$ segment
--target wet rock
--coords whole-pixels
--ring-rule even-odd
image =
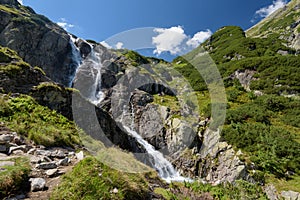
[[[31,183],[31,191],[35,192],[36,191],[40,191],[45,189],[46,184],[46,180],[42,178],[30,178],[29,180]]]
[[[45,163],[41,163],[36,165],[36,168],[40,169],[44,169],[44,170],[57,168],[57,164],[54,162],[49,162]]]

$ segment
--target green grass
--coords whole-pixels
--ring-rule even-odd
[[[149,194],[148,184],[145,178],[145,174],[133,174],[121,172],[111,168],[105,165],[93,157],[87,157],[75,166],[71,172],[64,175],[61,183],[55,190],[52,194],[51,199],[75,199],[73,200],[82,199],[114,199],[118,200],[125,199],[147,199]],[[112,192],[115,188],[119,191],[116,193]]]
[[[41,144],[45,146],[68,146],[73,147],[80,144],[80,140],[78,134],[80,130],[76,127],[74,123],[70,121],[66,118],[55,111],[53,111],[36,103],[34,99],[29,96],[23,95],[19,97],[15,98],[10,98],[9,96],[1,95],[0,98],[0,103],[1,107],[0,112],[0,121],[4,122],[7,126],[11,129],[33,141],[37,144]]]
[[[7,197],[13,194],[21,189],[25,189],[26,182],[28,182],[28,180],[30,169],[29,161],[25,158],[20,157],[20,158],[11,159],[10,161],[14,161],[16,165],[12,166],[7,166],[1,167],[5,169],[4,171],[0,171],[0,197],[1,199],[5,197]]]

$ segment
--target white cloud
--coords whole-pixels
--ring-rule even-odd
[[[270,5],[262,8],[258,10],[257,10],[255,14],[261,17],[263,17],[263,18],[268,16],[275,12],[277,10],[283,7],[287,4],[287,1],[285,0],[276,0],[272,2],[274,3]]]
[[[192,38],[187,41],[187,45],[192,47],[194,48],[198,47],[198,46],[209,38],[212,34],[212,32],[208,29],[205,31],[201,31],[195,34]]]
[[[115,45],[116,49],[122,49],[124,44],[121,42],[119,42]]]
[[[58,24],[58,25],[67,31],[71,28],[72,28],[76,27],[72,24],[68,23],[66,19],[64,18],[60,18],[60,21],[56,23]]]
[[[158,35],[152,38],[152,44],[155,45],[155,49],[153,53],[159,55],[164,52],[168,52],[173,55],[183,54],[197,47],[198,46],[212,35],[212,32],[209,30],[197,32],[193,37],[186,35],[182,26],[175,26],[177,27],[165,28],[158,28],[154,29],[154,32],[158,34]]]
[[[18,0],[18,1],[22,6],[23,4],[23,0]]]
[[[113,49],[112,48],[109,44],[104,41],[100,42],[100,44],[109,49]]]
[[[181,50],[180,46],[187,37],[187,36],[184,32],[183,28],[180,26],[176,26],[178,27],[164,28],[158,28],[154,29],[154,32],[158,33],[158,35],[152,38],[152,43],[156,46],[156,50],[155,48],[154,53],[159,55],[160,54],[163,52],[167,51],[171,53],[173,55],[178,54]]]

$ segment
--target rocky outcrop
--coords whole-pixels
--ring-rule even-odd
[[[24,184],[22,187],[22,191],[17,191],[22,193],[16,196],[15,195],[15,199],[23,199],[27,197],[29,198],[37,196],[42,197],[41,193],[38,192],[43,191],[48,199],[51,193],[49,190],[53,190],[57,186],[55,183],[59,180],[60,176],[67,172],[72,166],[80,160],[77,157],[74,149],[58,148],[60,147],[52,148],[46,148],[40,145],[36,145],[31,142],[26,140],[15,132],[10,131],[10,129],[6,127],[4,123],[0,122],[0,147],[4,146],[0,153],[0,171],[8,170],[4,167],[10,166],[12,167],[16,165],[12,160],[25,157],[27,158],[30,165],[30,171],[29,175],[28,180],[24,180]],[[27,191],[27,182],[29,187]]]
[[[240,83],[244,88],[246,91],[250,91],[250,85],[252,80],[256,80],[257,79],[253,77],[257,72],[253,70],[249,70],[247,69],[245,70],[240,70],[234,71],[236,72],[229,77],[232,79],[238,79]]]
[[[74,74],[78,64],[73,55],[70,37],[66,31],[45,17],[37,14],[30,8],[22,6],[15,0],[1,0],[0,3],[8,8],[6,9],[0,9],[0,45],[8,47],[14,50],[27,62],[33,66],[40,66],[50,78],[55,81],[65,85],[69,85],[71,81],[70,79]]]

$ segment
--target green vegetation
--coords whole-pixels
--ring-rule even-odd
[[[245,181],[240,180],[233,184],[222,184],[215,186],[208,184],[204,184],[199,182],[187,183],[189,182],[181,183],[174,183],[170,184],[170,188],[166,189],[162,188],[155,188],[154,192],[161,195],[168,200],[180,200],[185,199],[183,200],[196,199],[205,199],[209,197],[218,200],[226,200],[253,199],[257,199],[264,200],[268,199],[264,193],[259,185],[249,183]]]
[[[149,195],[149,191],[147,182],[144,176],[149,176],[149,174],[134,174],[126,173],[112,169],[99,161],[93,157],[87,157],[75,166],[73,170],[69,173],[64,176],[61,183],[58,187],[53,193],[51,199],[114,199],[118,200],[125,199],[146,199]]]
[[[80,141],[78,135],[79,129],[70,121],[61,115],[51,110],[36,103],[32,98],[28,96],[22,95],[20,97],[12,98],[6,95],[0,95],[0,121],[3,121],[8,127],[31,140],[32,140],[37,144],[41,144],[45,146],[69,146],[74,147],[74,145],[79,145]]]
[[[27,158],[23,158],[19,157],[14,159],[8,160],[14,162],[15,162],[14,166],[7,166],[1,167],[1,168],[5,169],[0,171],[0,198],[8,197],[9,196],[15,192],[20,190],[21,189],[26,189],[25,186],[28,179],[29,174],[30,170],[29,162]]]
[[[141,55],[134,51],[130,50],[124,50],[124,52],[122,52],[125,57],[130,60],[132,65],[134,66],[138,66],[144,64],[148,64],[149,62],[147,58]]]

